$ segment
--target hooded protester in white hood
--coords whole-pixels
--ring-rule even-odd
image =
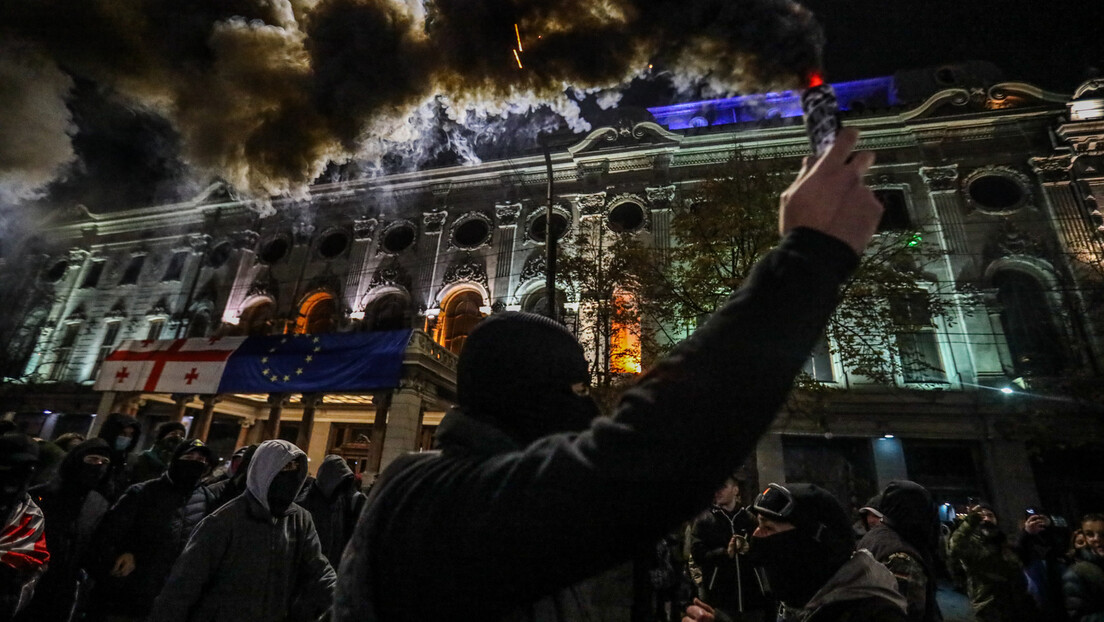
[[[314,620],[331,606],[336,576],[323,554],[310,513],[293,502],[307,477],[306,456],[298,447],[284,440],[269,440],[259,446],[248,468],[246,491],[213,513],[200,524],[172,572],[149,619],[161,622],[181,622],[193,620],[239,622],[283,620]]]

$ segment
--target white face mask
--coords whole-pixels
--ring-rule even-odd
[[[114,444],[116,451],[126,451],[130,445],[132,439],[128,437],[117,437]]]

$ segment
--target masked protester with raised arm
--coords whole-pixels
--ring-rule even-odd
[[[767,255],[725,305],[626,392],[611,418],[595,418],[598,409],[586,390],[590,374],[581,346],[563,326],[541,316],[500,312],[480,322],[468,337],[457,365],[457,405],[444,418],[436,434],[441,452],[402,457],[387,467],[374,485],[356,531],[342,559],[335,611],[337,621],[591,619],[603,613],[593,596],[606,585],[590,579],[625,564],[635,553],[703,510],[716,489],[741,464],[770,425],[836,305],[841,284],[849,278],[878,223],[883,208],[861,181],[874,160],[871,153],[854,153],[858,132],[847,128],[827,155],[804,167],[781,200],[780,246]],[[601,602],[629,606],[631,593],[617,599],[604,592]]]
[[[212,513],[198,528],[174,568],[150,616],[152,622],[255,622],[316,620],[328,610],[332,603],[335,574],[322,552],[310,513],[294,502],[307,476],[307,459],[302,450],[287,441],[269,440],[260,444],[248,466],[247,490]]]

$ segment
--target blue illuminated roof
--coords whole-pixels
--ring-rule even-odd
[[[779,93],[753,94],[734,97],[648,108],[658,124],[673,130],[741,123],[755,122],[801,116],[800,91],[786,91]],[[898,104],[895,83],[892,77],[877,78],[831,84],[836,92],[841,111],[856,111],[890,107]]]

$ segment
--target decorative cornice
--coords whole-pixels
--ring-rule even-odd
[[[677,145],[681,143],[683,139],[682,135],[675,134],[653,122],[642,122],[629,127],[625,125],[617,128],[611,127],[604,127],[593,131],[579,143],[566,149],[573,156],[577,156],[590,149],[595,148],[601,143],[610,143],[602,146],[614,146],[619,144],[630,144],[646,142],[657,143],[667,143]]]
[[[645,187],[645,194],[649,203],[655,208],[667,208],[675,196],[676,186],[672,185],[658,187]]]
[[[1076,100],[1081,98],[1091,92],[1104,90],[1104,78],[1094,78],[1080,85],[1071,98]]]
[[[919,170],[921,176],[931,192],[944,192],[955,191],[957,188],[957,181],[959,176],[957,163],[952,165],[939,167],[921,167]]]
[[[488,281],[484,265],[469,256],[455,263],[446,270],[442,280],[442,285],[446,286],[461,281],[473,282],[488,287]]]
[[[168,303],[165,298],[161,298],[145,314],[148,317],[157,317],[162,316],[167,317],[171,315]]]

